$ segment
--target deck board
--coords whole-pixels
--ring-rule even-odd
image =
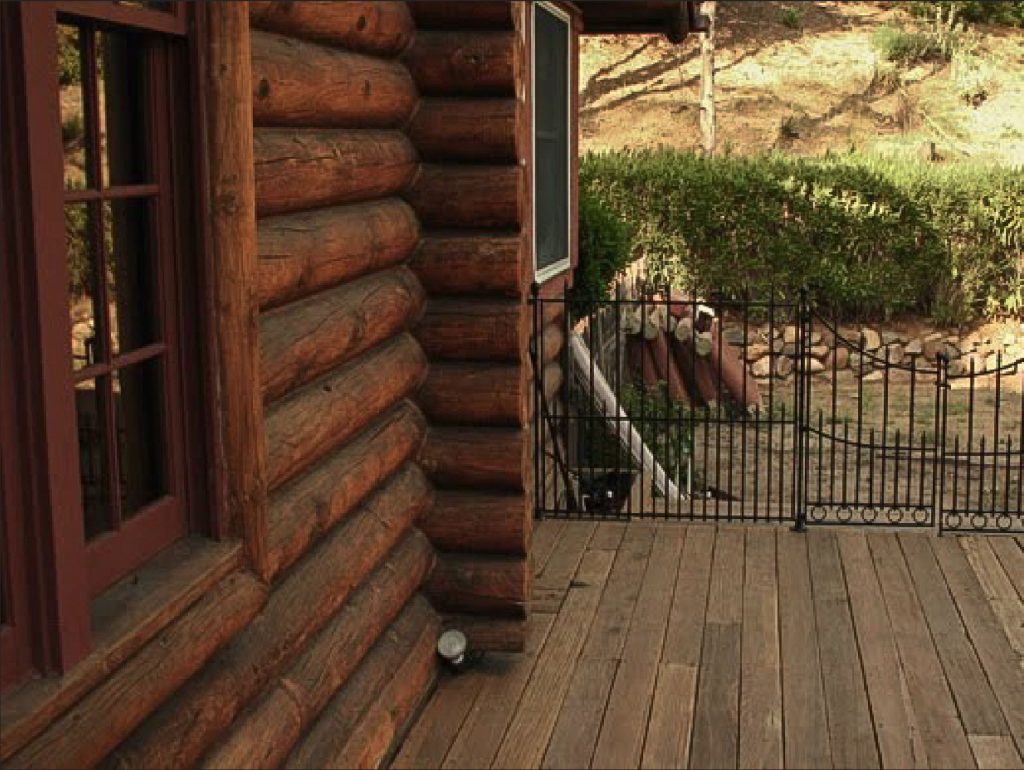
[[[814,528],[804,536],[779,527],[637,522],[544,522],[534,532],[542,547],[534,572],[544,579],[535,593],[525,654],[490,655],[460,677],[444,677],[395,757],[394,767],[920,767],[1020,767],[1024,732],[1024,667],[1019,636],[1024,609],[1020,593],[1024,554],[1015,538],[936,537],[921,533]]]

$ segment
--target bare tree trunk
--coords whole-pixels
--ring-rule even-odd
[[[703,152],[708,156],[713,156],[716,151],[716,142],[717,138],[715,94],[715,39],[717,4],[716,0],[706,0],[702,4],[701,11],[709,19],[708,30],[701,39],[702,69],[700,126]]]

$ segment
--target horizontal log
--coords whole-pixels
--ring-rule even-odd
[[[258,300],[261,308],[268,309],[393,265],[405,261],[416,248],[420,237],[418,220],[408,204],[397,198],[373,202],[335,207],[262,219],[258,225]]]
[[[427,309],[415,333],[424,350],[431,359],[519,362],[525,356],[528,346],[530,327],[529,308],[514,301],[498,301],[458,299],[436,299],[428,302]]]
[[[512,557],[442,553],[424,588],[425,593],[439,611],[498,616],[525,617],[529,597],[530,572],[526,557]]]
[[[432,365],[423,386],[418,393],[417,402],[432,423],[506,426],[523,427],[528,419],[529,398],[528,371],[519,365],[437,363]]]
[[[268,452],[268,486],[271,491],[324,457],[328,452],[343,444],[367,425],[417,388],[422,382],[427,370],[427,362],[418,344],[406,334],[364,355],[335,372],[313,382],[272,405],[265,416]]]
[[[404,189],[416,173],[418,160],[415,150],[402,132],[389,130],[321,129],[277,129],[262,128],[254,130],[254,144],[257,214],[261,217],[305,210],[342,203],[365,201],[392,195]]]
[[[418,99],[416,87],[406,68],[399,62],[336,49],[277,34],[253,31],[251,36],[253,121],[259,127],[389,128],[401,126],[411,116]]]
[[[410,402],[403,402],[369,427],[343,448],[317,465],[307,474],[301,475],[271,495],[268,508],[268,561],[271,577],[279,573],[297,560],[313,542],[318,540],[339,521],[345,517],[368,495],[418,451],[425,435],[426,427],[423,415]]]
[[[376,273],[263,314],[260,320],[260,373],[264,403],[268,404],[390,338],[411,325],[420,317],[425,303],[425,294],[416,276],[404,266]]]
[[[529,463],[529,437],[525,431],[511,428],[451,428],[431,427],[421,453],[421,465],[438,487],[517,491],[527,490],[532,473]]]
[[[468,29],[512,29],[511,3],[509,0],[474,0],[474,2],[416,2],[409,4],[418,29],[449,29],[453,30]]]
[[[26,745],[73,705],[95,688],[226,577],[244,564],[244,555],[239,541],[216,542],[195,534],[177,542],[147,562],[135,572],[95,598],[90,607],[93,651],[63,676],[35,679],[4,695],[0,726],[0,763]]]
[[[563,324],[553,323],[545,325],[538,349],[539,354],[542,362],[546,364],[556,360],[562,353],[566,337]]]
[[[408,471],[393,478],[299,562],[273,590],[263,612],[214,657],[199,675],[185,685],[117,751],[115,759],[121,767],[144,767],[181,768],[193,766],[231,724],[246,705],[292,662],[308,643],[341,608],[353,592],[409,530],[430,501],[431,491],[421,475]],[[210,628],[216,627],[218,620],[210,619]]]
[[[245,768],[278,767],[338,689],[350,678],[364,657],[412,598],[428,574],[435,560],[434,552],[422,534],[412,530],[373,572],[284,675],[274,683],[258,703],[232,724],[227,737],[203,759],[202,767]],[[434,612],[424,605],[428,617]]]
[[[462,99],[441,98],[429,98],[421,101],[408,127],[408,132],[421,157],[429,161],[446,161],[504,163],[515,163],[517,159],[516,136],[516,101],[512,98]]]
[[[406,3],[378,0],[365,1],[349,0],[345,2],[310,0],[297,3],[287,0],[273,2],[261,1],[249,3],[250,22],[253,27],[362,52],[386,55],[397,55],[407,47],[415,32],[415,25]]]
[[[488,166],[424,164],[405,195],[424,227],[435,228],[516,230],[520,225],[521,170],[515,165]]]
[[[473,31],[440,32],[420,31],[402,57],[422,95],[434,96],[515,96],[515,84],[513,50],[515,35],[510,31]]]
[[[435,233],[426,234],[408,265],[418,276],[427,291],[432,294],[447,294],[494,295],[518,298],[524,296],[530,282],[526,258],[528,254],[519,235],[502,235],[491,233]]]
[[[523,652],[526,648],[527,622],[523,619],[500,617],[492,617],[454,613],[445,613],[442,617],[443,629],[458,629],[468,637],[468,648],[473,651],[494,652]]]
[[[529,519],[532,515],[532,507],[529,497],[521,494],[493,494],[450,490],[437,492],[433,506],[420,519],[419,526],[436,548],[444,551],[525,555],[528,551]]]
[[[365,658],[350,680],[328,705],[309,733],[288,757],[284,767],[291,768],[329,767],[377,768],[412,710],[429,688],[437,670],[436,644],[440,629],[440,619],[426,600],[418,596],[413,599]]]
[[[237,573],[226,578],[99,686],[83,698],[22,751],[14,755],[5,766],[24,768],[90,768],[97,764],[214,655],[226,643],[251,621],[266,599],[266,588],[248,573]]]

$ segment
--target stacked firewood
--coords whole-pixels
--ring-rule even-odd
[[[695,407],[714,406],[721,402],[730,402],[748,410],[754,410],[762,405],[760,390],[756,381],[745,365],[739,352],[722,336],[720,320],[712,308],[692,300],[686,300],[674,293],[668,298],[658,293],[638,302],[623,313],[621,327],[627,339],[627,359],[632,373],[637,374],[648,391],[656,390],[662,382],[667,388],[670,398],[677,403]]]

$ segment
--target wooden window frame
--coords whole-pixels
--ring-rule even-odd
[[[574,211],[573,170],[576,165],[572,135],[575,122],[573,113],[574,97],[574,21],[570,13],[551,2],[538,0],[531,5],[530,84],[531,93],[530,128],[531,156],[536,163],[537,153],[537,128],[536,124],[537,100],[536,42],[537,18],[538,11],[546,11],[558,19],[565,25],[566,41],[566,71],[567,88],[565,117],[566,121],[567,151],[565,190],[567,205],[566,239],[567,253],[563,258],[552,264],[539,267],[537,217],[537,176],[535,167],[531,178],[532,212],[532,233],[533,273],[537,282],[543,284],[570,271],[573,265],[573,229]]]
[[[179,420],[164,420],[180,427],[178,440],[167,435],[169,467],[182,500],[180,535],[197,530],[219,537],[214,480],[205,458],[211,455],[210,352],[201,341],[210,333],[202,314],[184,311],[209,306],[203,274],[202,164],[195,162],[201,116],[197,107],[188,122],[169,113],[169,99],[194,93],[200,81],[197,75],[201,14],[189,14],[179,2],[172,13],[94,3],[41,1],[0,8],[4,18],[3,72],[14,109],[4,109],[3,147],[12,164],[4,169],[5,203],[12,203],[11,232],[3,234],[15,257],[9,263],[21,346],[4,354],[16,356],[23,399],[18,401],[19,435],[25,437],[14,473],[7,472],[14,462],[5,457],[5,476],[18,478],[19,516],[7,509],[5,567],[26,577],[11,588],[14,623],[0,629],[0,648],[4,661],[16,661],[0,682],[5,686],[29,664],[43,674],[67,670],[91,648],[90,605],[93,598],[119,575],[131,572],[156,553],[116,560],[109,543],[86,543],[80,490],[74,393],[67,311],[67,268],[63,230],[65,194],[61,145],[61,121],[55,77],[58,15],[74,15],[180,38],[157,65],[188,68],[192,77],[171,85],[161,101],[155,148],[166,155],[160,162],[175,178],[165,181],[157,219],[175,275],[159,298],[175,336],[164,337],[168,346],[184,355],[194,348],[188,364],[206,377],[183,378],[184,361],[169,361],[165,387],[175,389],[184,407]],[[197,235],[187,243],[193,258],[182,259],[186,243],[178,239],[183,232]],[[3,393],[5,407],[18,393]],[[146,547],[149,534],[140,530],[141,544]],[[185,195],[194,186],[201,194]]]

